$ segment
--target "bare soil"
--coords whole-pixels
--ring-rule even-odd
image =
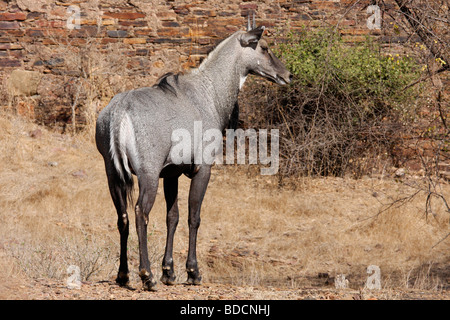
[[[112,281],[82,282],[80,289],[71,289],[62,281],[47,279],[34,279],[26,283],[4,283],[1,288],[0,298],[4,299],[39,300],[446,300],[450,299],[450,291],[444,291],[409,289],[388,289],[374,290],[336,289],[329,286],[318,288],[307,287],[295,289],[268,287],[237,286],[220,284],[207,283],[197,286],[179,284],[172,286],[159,285],[156,292],[141,291],[139,283],[129,288],[120,287]]]
[[[130,288],[122,288],[113,283],[118,269],[119,237],[116,225],[117,217],[109,194],[102,160],[90,135],[61,135],[16,116],[2,114],[0,120],[0,256],[0,299],[210,299],[286,299],[290,300],[305,299],[450,299],[450,236],[450,216],[438,196],[431,203],[432,214],[425,215],[426,193],[417,191],[424,187],[423,178],[407,171],[403,177],[396,177],[391,167],[378,175],[357,180],[349,178],[302,179],[295,182],[296,189],[278,187],[276,177],[261,177],[257,167],[215,166],[202,209],[202,220],[198,237],[198,254],[200,270],[204,279],[202,286],[189,286],[181,284],[186,277],[184,267],[187,251],[187,204],[189,180],[181,177],[179,194],[180,220],[174,242],[174,261],[178,284],[171,287],[159,283],[157,292],[142,292],[138,274],[138,251],[133,209],[129,209],[131,223],[129,249]],[[149,220],[149,253],[155,278],[159,279],[166,232],[164,193],[160,190]],[[380,266],[381,274],[381,290],[371,290],[366,287],[368,265]],[[82,282],[80,289],[69,289],[66,283],[70,264],[80,267]],[[448,200],[450,196],[450,184],[440,180],[437,191]],[[347,289],[335,289],[335,278],[343,274],[348,281]]]

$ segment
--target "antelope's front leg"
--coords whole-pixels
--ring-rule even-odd
[[[198,269],[198,266],[196,254],[196,249],[197,233],[200,223],[200,212],[201,206],[206,190],[210,178],[211,166],[207,165],[202,165],[192,179],[189,194],[189,214],[188,218],[189,232],[189,247],[186,267],[188,276],[187,280],[187,284],[199,285],[202,279]]]

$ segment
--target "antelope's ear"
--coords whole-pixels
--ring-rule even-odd
[[[256,47],[258,42],[261,38],[263,33],[264,33],[265,28],[266,27],[262,26],[247,32],[241,35],[240,40],[240,42],[243,47],[246,47],[251,46],[254,50]]]

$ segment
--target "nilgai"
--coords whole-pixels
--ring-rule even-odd
[[[196,245],[197,233],[200,223],[200,209],[210,176],[211,164],[199,164],[192,161],[197,150],[191,150],[192,160],[188,163],[175,163],[171,158],[171,150],[174,145],[172,134],[174,130],[182,128],[193,134],[193,123],[200,121],[204,130],[213,129],[224,130],[228,124],[237,104],[238,94],[249,73],[259,75],[281,85],[287,84],[291,81],[292,75],[283,64],[272,52],[263,38],[264,26],[250,30],[236,32],[221,42],[206,58],[199,67],[185,74],[168,74],[162,77],[155,86],[137,89],[117,94],[101,112],[97,120],[96,133],[97,148],[103,157],[111,196],[118,214],[118,229],[120,233],[120,264],[116,281],[120,285],[128,285],[129,275],[127,259],[127,241],[129,233],[129,224],[127,206],[133,187],[133,174],[137,176],[139,193],[135,209],[135,216],[139,247],[139,274],[145,290],[154,290],[156,285],[151,271],[147,248],[147,231],[148,217],[154,203],[157,192],[159,178],[163,178],[164,193],[167,206],[167,237],[164,257],[162,263],[162,282],[168,285],[176,283],[172,255],[174,234],[179,218],[177,201],[178,187],[178,179],[182,173],[191,179],[188,203],[189,246],[186,266],[188,284],[200,284],[201,280],[196,257]]]

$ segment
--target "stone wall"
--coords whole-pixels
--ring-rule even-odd
[[[223,1],[219,0],[200,1],[119,0],[93,1],[63,0],[58,1],[42,0],[0,0],[0,74],[2,78],[1,104],[15,105],[19,112],[38,118],[47,124],[59,122],[69,123],[75,119],[73,115],[75,109],[81,122],[86,122],[86,114],[79,110],[82,100],[94,102],[90,112],[94,113],[104,106],[115,93],[138,86],[152,85],[157,78],[167,72],[176,72],[198,66],[201,59],[221,40],[237,30],[245,28],[248,14],[254,11],[257,24],[268,27],[267,36],[304,27],[315,27],[323,25],[337,26],[341,32],[345,41],[362,41],[367,34],[377,35],[383,41],[397,43],[405,40],[406,36],[394,33],[388,16],[383,17],[381,29],[369,29],[367,7],[372,1],[334,0]],[[21,72],[11,73],[18,68],[32,73]],[[389,6],[390,1],[384,1],[383,6]],[[30,84],[24,79],[33,79]],[[32,85],[37,87],[23,89]]]
[[[381,34],[379,30],[369,30],[365,24],[369,15],[364,9],[370,4],[369,0],[359,2],[348,10],[348,5],[354,1],[344,0],[314,1],[310,0],[250,1],[185,1],[129,0],[85,1],[69,0],[54,1],[44,0],[14,0],[0,2],[0,68],[8,73],[13,69],[37,70],[43,73],[62,74],[58,67],[63,65],[64,57],[58,56],[57,51],[42,60],[42,52],[53,46],[69,44],[78,47],[86,46],[92,38],[97,39],[96,46],[105,48],[109,44],[118,44],[123,55],[123,61],[133,72],[156,78],[167,71],[177,71],[197,65],[199,59],[207,53],[217,42],[237,30],[245,28],[248,12],[255,12],[257,24],[263,24],[269,28],[269,35],[277,30],[294,29],[304,26],[316,26],[324,24],[339,25],[346,41],[357,41],[362,39],[364,35],[372,33]],[[80,10],[79,28],[69,29],[67,23],[75,23],[74,14],[70,6],[77,6]]]

